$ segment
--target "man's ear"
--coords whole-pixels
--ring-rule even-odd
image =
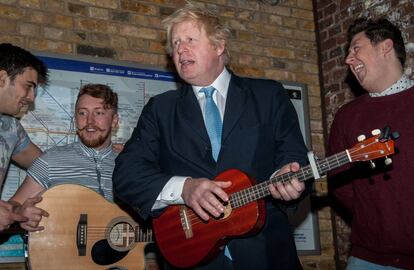
[[[113,115],[112,124],[112,128],[114,129],[119,127],[119,115],[120,114],[116,113]]]
[[[8,75],[6,71],[4,70],[0,70],[0,86],[1,88],[5,86],[8,78]]]
[[[393,41],[390,39],[385,39],[382,43],[382,50],[384,54],[384,56],[390,53],[394,50]]]
[[[226,44],[225,40],[220,40],[216,46],[217,55],[219,56],[223,54],[225,50],[225,46]]]

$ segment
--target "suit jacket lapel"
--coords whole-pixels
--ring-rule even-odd
[[[205,128],[204,121],[200,107],[200,106],[194,94],[191,86],[186,85],[181,89],[177,89],[182,93],[179,100],[177,105],[178,115],[182,117],[183,121],[185,121],[187,125],[195,131],[204,141],[209,142],[209,138],[207,132]]]
[[[241,116],[246,107],[247,95],[247,91],[239,86],[240,84],[240,78],[232,74],[230,82],[226,101],[226,105],[223,124],[222,138],[222,142],[224,142],[230,133]]]
[[[180,96],[177,102],[177,118],[176,129],[172,131],[172,140],[175,142],[172,148],[176,149],[177,154],[179,154],[190,163],[201,170],[200,176],[215,176],[215,163],[209,148],[210,142],[204,123],[204,119],[197,99],[194,94],[191,86],[186,85],[179,89],[181,95]]]

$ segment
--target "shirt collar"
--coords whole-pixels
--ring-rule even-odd
[[[113,152],[112,145],[112,141],[109,146],[103,149],[97,150],[93,148],[88,147],[85,145],[80,141],[79,140],[79,145],[82,150],[90,157],[104,157],[110,153]]]
[[[213,86],[221,96],[225,99],[226,99],[228,91],[228,87],[230,82],[231,76],[230,72],[224,67],[223,71],[220,74],[210,86]],[[204,94],[199,92],[200,89],[208,86],[194,86],[193,84],[192,88],[195,95],[199,98],[204,97]]]
[[[395,94],[408,89],[412,86],[414,85],[414,81],[410,79],[407,75],[403,74],[401,78],[395,83],[388,88],[383,91],[379,93],[370,93],[368,94],[372,97],[378,97]]]

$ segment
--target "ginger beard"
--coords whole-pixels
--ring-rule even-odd
[[[92,148],[98,148],[103,145],[111,134],[111,130],[107,130],[100,128],[96,126],[86,126],[82,128],[78,128],[77,133],[82,143],[86,146]]]

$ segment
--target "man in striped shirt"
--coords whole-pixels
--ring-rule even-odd
[[[46,211],[35,206],[41,199],[40,192],[55,185],[67,183],[78,184],[91,188],[102,195],[109,201],[113,201],[112,188],[112,174],[117,154],[113,149],[111,141],[111,131],[118,126],[118,96],[109,86],[98,84],[88,84],[81,88],[75,105],[75,117],[78,137],[80,141],[66,145],[53,147],[33,162],[27,173],[27,177],[9,202],[14,205],[14,212],[24,216],[29,220],[19,223],[21,227],[29,231],[43,230],[43,226],[38,226],[41,219],[49,215]]]

